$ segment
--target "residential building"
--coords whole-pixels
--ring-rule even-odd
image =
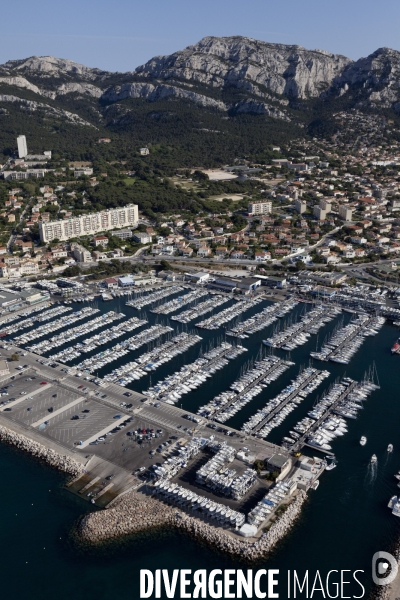
[[[259,200],[261,201],[257,201],[249,202],[248,207],[248,212],[249,216],[255,216],[260,215],[267,214],[271,213],[272,209],[272,203],[271,201],[267,201]]]
[[[206,257],[210,255],[211,253],[211,249],[207,246],[200,246],[197,251],[197,256],[202,257]]]
[[[132,237],[135,242],[143,244],[147,244],[152,242],[152,236],[147,233],[143,232],[135,232]]]
[[[83,168],[75,169],[74,172],[74,177],[77,178],[81,177],[82,176],[88,176],[93,175],[93,168],[89,167],[81,167]]]
[[[88,262],[92,262],[92,257],[90,251],[89,251],[81,245],[77,243],[73,243],[72,245],[71,243],[71,250],[74,257],[78,262],[86,263]]]
[[[104,236],[96,236],[98,237],[94,237],[93,242],[95,247],[102,246],[104,247],[108,245],[109,239],[108,241],[108,237]]]
[[[340,205],[339,208],[339,216],[342,220],[347,221],[351,221],[352,219],[352,209],[351,209],[344,205]]]
[[[117,227],[123,227],[127,225],[136,226],[138,222],[138,209],[137,205],[130,205],[123,207],[110,209],[98,212],[46,223],[39,223],[40,238],[42,242],[48,243],[55,239],[62,241],[66,241],[73,237],[77,237],[87,235],[92,235],[104,231],[108,231]]]
[[[321,208],[321,209],[325,210],[326,214],[330,213],[332,209],[332,203],[327,200],[323,199],[321,199],[319,203],[319,205]]]
[[[118,287],[118,280],[114,278],[108,278],[104,280],[104,282],[105,286],[109,289],[114,289]]]
[[[325,220],[326,216],[326,210],[322,208],[319,206],[314,206],[313,211],[314,216],[319,220],[321,221]]]
[[[111,235],[112,235],[119,238],[119,239],[123,239],[123,240],[131,238],[133,234],[132,230],[128,229],[120,229],[122,230],[111,231]]]
[[[148,148],[146,147],[144,147],[140,149],[140,154],[143,156],[149,155],[149,153],[150,153]]]
[[[25,135],[21,135],[17,137],[18,154],[19,158],[24,158],[28,155],[27,144]]]
[[[302,214],[306,212],[307,208],[307,206],[306,202],[300,199],[299,199],[295,201],[294,206],[295,209],[298,214]]]
[[[37,169],[28,169],[24,171],[3,171],[3,178],[6,180],[24,180],[35,177],[36,178],[40,178],[44,177],[46,173],[53,171],[55,169],[49,169],[39,168]]]

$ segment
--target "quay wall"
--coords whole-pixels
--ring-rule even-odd
[[[31,455],[44,461],[51,466],[56,468],[65,473],[76,477],[85,473],[84,465],[75,460],[69,456],[60,454],[51,448],[47,448],[38,442],[30,439],[23,435],[15,432],[1,425],[0,426],[0,442],[6,443],[31,454]]]
[[[209,524],[153,497],[145,496],[135,491],[131,491],[113,502],[111,506],[102,511],[86,515],[79,523],[77,533],[80,541],[87,544],[94,545],[148,529],[166,526],[184,531],[193,537],[233,556],[252,561],[259,559],[271,551],[278,541],[286,535],[299,515],[307,496],[305,492],[300,491],[286,510],[272,525],[268,531],[255,541],[243,539],[220,527]]]

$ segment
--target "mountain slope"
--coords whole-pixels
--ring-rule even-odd
[[[107,136],[121,140],[121,155],[141,145],[166,145],[186,164],[191,160],[218,162],[230,160],[238,153],[262,153],[263,146],[283,143],[292,137],[304,135],[311,124],[310,132],[332,130],[323,126],[336,111],[356,108],[400,115],[400,52],[386,48],[379,49],[369,56],[356,61],[321,50],[308,50],[300,46],[268,43],[238,36],[224,38],[206,37],[197,43],[171,55],[154,57],[135,71],[124,73],[113,73],[50,56],[11,60],[0,66],[0,147],[10,147],[14,136],[24,131],[41,140],[40,145],[62,148],[63,143],[54,141],[54,136],[68,135],[68,149],[74,148],[74,131],[83,130],[92,145],[97,137]],[[82,154],[82,136],[80,132],[78,154]]]

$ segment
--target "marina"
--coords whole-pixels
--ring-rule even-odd
[[[267,346],[288,351],[292,351],[297,347],[305,344],[308,340],[311,334],[317,334],[320,328],[332,320],[342,312],[340,308],[328,305],[320,305],[305,313],[299,322],[289,325],[266,340],[262,342]]]
[[[140,310],[144,307],[155,303],[171,295],[184,291],[185,287],[181,285],[173,285],[173,286],[162,288],[148,294],[139,293],[135,298],[126,302],[126,306],[134,308]]]
[[[312,394],[326,374],[343,373],[343,365],[329,362],[330,372],[313,371],[311,365],[300,372],[310,379],[308,384],[292,376],[294,366],[306,362],[312,340],[293,349],[290,362],[264,353],[260,328],[243,338],[243,347],[227,344],[216,328],[196,333],[182,331],[178,321],[171,319],[169,329],[160,335],[156,314],[140,319],[132,316],[133,307],[126,307],[126,315],[121,313],[120,300],[116,297],[112,302],[100,304],[99,313],[92,320],[108,314],[110,305],[121,318],[104,326],[99,333],[93,332],[89,318],[80,340],[68,336],[76,327],[70,327],[59,337],[50,332],[43,336],[46,343],[54,336],[59,345],[65,344],[64,355],[69,364],[60,382],[50,377],[52,369],[55,377],[60,368],[54,361],[62,361],[61,351],[44,359],[29,361],[29,347],[23,361],[51,372],[38,377],[52,384],[35,395],[20,396],[19,387],[3,399],[2,418],[32,423],[44,439],[54,439],[75,448],[77,453],[85,451],[129,467],[121,479],[144,467],[146,485],[157,500],[183,513],[188,518],[241,538],[243,530],[252,540],[263,540],[263,531],[268,530],[303,499],[302,492],[319,493],[326,483],[318,478],[323,470],[341,472],[342,460],[328,462],[334,437],[347,432],[347,421],[355,422],[365,411],[356,406],[366,406],[366,402],[357,402],[359,391],[342,403],[338,402],[325,414]],[[287,384],[284,392],[295,396],[282,398],[273,415],[265,414],[265,423],[259,422],[253,431],[245,432],[241,424],[248,421],[249,409],[257,412],[265,406],[264,393],[276,398],[287,370],[293,383],[304,385],[301,396]],[[92,482],[85,479],[79,485],[87,490],[83,495],[99,506],[105,505],[122,489],[117,480],[108,481],[104,478],[117,469],[113,466],[101,477],[93,470]],[[292,461],[291,472],[280,481],[266,481],[255,472],[254,461],[266,463],[280,453]],[[288,302],[270,305],[268,312],[257,308],[258,302],[251,306],[262,314],[259,325],[275,313],[267,337],[272,337],[275,318],[283,318],[295,307]],[[113,342],[122,336],[121,332],[141,321],[145,327],[130,349],[125,338],[115,346]],[[186,462],[179,449],[196,440],[207,440],[207,446]],[[105,352],[88,357],[93,363],[86,368],[73,353],[92,354],[101,345]],[[304,453],[297,459],[297,452],[307,453],[307,449],[317,454],[321,451],[327,460],[312,457],[310,471]],[[303,434],[295,427],[301,417],[296,414],[303,409],[309,423]],[[235,456],[231,462],[222,460],[227,447],[233,447]],[[243,302],[247,308],[253,299],[233,300],[231,311]],[[160,371],[160,381],[152,385],[150,377],[156,369]],[[265,436],[272,440],[284,437],[282,443],[275,445],[265,441]],[[368,448],[371,444],[372,432],[364,426],[362,433],[368,435]],[[218,461],[218,470],[213,468],[214,440]],[[185,396],[186,411],[177,408]],[[332,331],[334,323],[326,322],[327,331]],[[157,337],[153,341],[147,332],[151,329]],[[228,369],[230,359],[235,361],[235,369]],[[213,414],[201,413],[209,405]],[[396,454],[387,451],[389,439],[384,446],[385,454]],[[368,464],[375,447],[368,451]],[[200,343],[207,351],[195,350]],[[8,402],[13,394],[19,402]],[[145,394],[136,393],[140,384]],[[236,430],[225,424],[233,422]],[[213,294],[204,303],[218,296]]]
[[[208,291],[201,289],[195,289],[183,296],[173,299],[154,308],[150,311],[156,314],[160,314],[167,315],[175,311],[188,304],[198,300],[210,294]]]
[[[171,327],[162,325],[154,325],[144,330],[138,334],[129,338],[118,344],[86,359],[77,365],[76,368],[85,372],[92,373],[104,367],[105,365],[115,361],[129,353],[129,351],[136,350],[143,345],[152,341],[173,330]]]
[[[192,346],[202,341],[202,338],[198,335],[182,332],[171,339],[156,347],[152,350],[139,356],[136,360],[116,369],[109,374],[104,376],[104,380],[117,383],[122,386],[126,386],[133,381],[139,379],[148,373],[154,371],[163,364],[169,362],[175,357],[183,354]]]
[[[297,306],[298,302],[295,300],[290,299],[280,304],[273,304],[265,308],[259,313],[242,322],[226,331],[226,335],[242,339],[246,339],[251,334],[260,331],[275,322],[278,318],[282,318]]]
[[[91,352],[100,346],[109,343],[118,338],[148,323],[147,320],[133,317],[125,321],[91,337],[86,339],[82,342],[67,348],[57,354],[49,356],[49,358],[63,362],[68,362],[79,356],[83,353]],[[119,312],[115,318],[123,318],[126,316],[120,313]],[[98,327],[92,327],[93,322],[90,323],[89,331],[92,331]],[[114,320],[110,314],[109,324]],[[100,322],[99,327],[102,327],[103,325],[108,323]],[[107,317],[107,314],[102,316]],[[33,347],[30,348],[35,351]]]
[[[32,330],[32,331],[13,338],[14,343],[24,345],[40,337],[43,337],[59,329],[69,326],[78,321],[82,320],[100,312],[98,308],[86,307],[85,308],[67,315],[49,323],[41,327],[40,330]]]
[[[348,431],[346,419],[357,419],[358,411],[363,408],[363,403],[371,393],[380,387],[367,377],[360,383],[346,377],[339,383],[334,383],[308,414],[308,416],[300,421],[293,427],[292,438],[284,438],[283,446],[292,445],[293,452],[299,450],[306,444],[321,451],[330,453],[332,449],[330,443],[334,438],[344,435]]]
[[[320,351],[310,352],[310,357],[323,361],[331,361],[343,364],[348,364],[353,356],[365,341],[365,337],[376,335],[385,322],[385,318],[380,316],[372,316],[365,313],[357,315],[348,325],[335,331],[328,341],[324,343]]]
[[[289,366],[294,364],[272,356],[256,362],[252,368],[248,368],[240,378],[231,384],[231,391],[224,392],[211,400],[208,404],[201,407],[197,411],[200,416],[223,423],[232,417],[273,381],[275,381]]]
[[[320,385],[325,378],[329,376],[329,371],[320,371],[312,367],[308,367],[301,371],[297,378],[279,394],[275,398],[271,400],[245,423],[243,424],[242,429],[247,435],[254,435],[260,438],[266,438],[272,429],[280,426],[290,412],[308,396],[313,391]]]
[[[251,299],[237,300],[235,304],[212,316],[200,322],[196,323],[196,327],[203,329],[214,330],[219,329],[223,325],[242,314],[251,308],[262,302],[262,298],[258,297],[255,297]]]
[[[18,320],[21,326],[22,321],[19,321],[22,318],[26,319],[30,318],[35,314],[46,310],[47,307],[50,310],[54,310],[53,304],[49,302],[45,302],[38,305],[29,307],[29,309],[10,314],[8,311],[0,311],[0,328],[11,323]],[[6,328],[4,329],[0,329],[0,334],[5,334],[9,330]],[[62,308],[66,308],[64,304]]]
[[[210,298],[179,314],[171,317],[171,321],[172,320],[185,324],[211,311],[225,303],[231,299],[229,297],[217,294],[215,294]]]
[[[211,377],[219,370],[228,365],[229,360],[232,360],[244,352],[246,352],[246,348],[240,345],[234,346],[225,342],[222,342],[214,348],[210,350],[191,364],[183,366],[180,371],[168,376],[165,380],[157,382],[154,387],[150,387],[143,392],[149,399],[174,404],[178,402],[183,395],[189,393],[204,383],[207,378]]]
[[[114,311],[110,311],[80,325],[59,334],[48,339],[27,347],[29,350],[38,354],[42,354],[48,352],[57,347],[85,335],[89,335],[93,331],[99,328],[108,326],[116,320],[122,319],[125,315],[121,313],[115,313]],[[82,346],[87,342],[89,343],[90,338],[87,338]],[[75,346],[70,349],[73,350]]]
[[[40,315],[30,317],[19,321],[13,325],[4,329],[0,330],[0,333],[6,335],[13,335],[19,331],[33,326],[37,323],[41,323],[51,319],[55,317],[72,311],[73,308],[62,305],[47,309],[39,314]],[[18,318],[15,316],[10,320],[13,322]],[[2,321],[1,325],[5,322],[9,323],[8,319],[7,321]],[[26,316],[25,313],[19,316]],[[43,307],[40,308],[43,310]]]

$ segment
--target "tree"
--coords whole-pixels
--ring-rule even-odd
[[[19,355],[17,354],[12,354],[10,359],[12,360],[10,361],[18,361],[19,359]]]
[[[306,267],[305,263],[301,260],[296,262],[296,269],[297,271],[304,270]]]

